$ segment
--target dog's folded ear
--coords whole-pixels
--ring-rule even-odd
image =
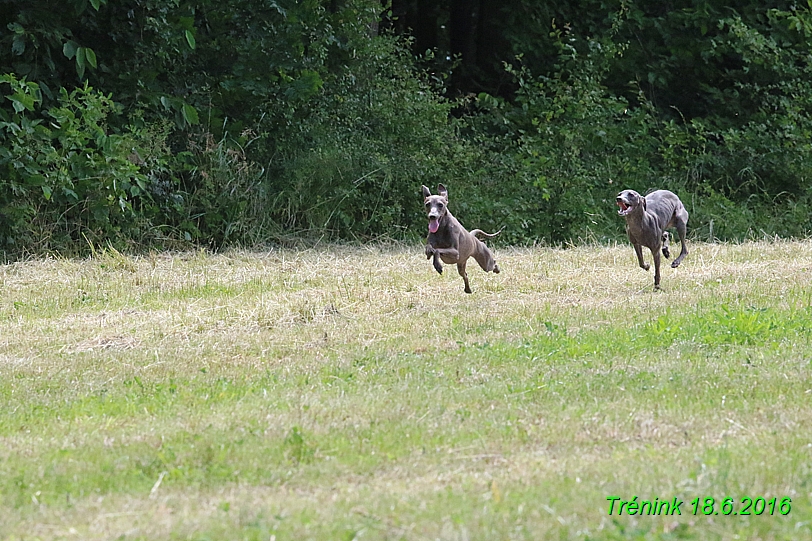
[[[447,200],[448,198],[448,193],[446,187],[441,183],[439,184],[438,185],[438,194],[443,197]]]
[[[641,197],[642,203],[642,207],[645,212],[646,209],[646,199],[645,197]]]
[[[422,193],[424,198],[427,198],[431,196],[431,194],[429,188],[424,185],[422,185]]]

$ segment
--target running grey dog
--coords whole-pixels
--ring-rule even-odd
[[[456,264],[458,272],[464,280],[464,293],[472,293],[466,269],[467,258],[473,257],[485,272],[499,273],[500,269],[496,263],[492,254],[485,244],[475,236],[480,234],[490,238],[498,235],[501,231],[490,235],[476,228],[469,233],[448,210],[448,193],[446,187],[442,184],[438,184],[438,195],[432,195],[426,185],[421,186],[428,219],[428,227],[429,231],[425,251],[428,260],[433,258],[433,266],[441,275],[443,270],[440,260],[447,264]]]
[[[671,227],[676,227],[681,243],[681,253],[671,264],[672,268],[677,268],[688,253],[685,242],[687,229],[688,213],[678,196],[667,190],[657,190],[644,197],[633,190],[624,190],[619,193],[616,199],[619,209],[618,214],[625,217],[628,237],[634,248],[641,268],[648,271],[650,266],[644,263],[642,249],[643,245],[651,249],[655,267],[654,290],[660,289],[660,249],[666,258],[670,258],[669,244],[670,234],[666,230]]]

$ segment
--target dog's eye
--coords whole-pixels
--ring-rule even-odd
[[[438,208],[442,209],[444,205],[441,203],[439,203],[438,206]]]

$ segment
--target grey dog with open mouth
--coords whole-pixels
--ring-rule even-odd
[[[644,196],[633,190],[623,190],[617,196],[616,201],[619,208],[618,214],[625,218],[627,235],[635,250],[641,268],[648,271],[650,266],[643,261],[642,247],[646,246],[651,250],[655,267],[654,286],[655,290],[660,289],[660,250],[666,258],[670,258],[668,228],[673,227],[677,230],[681,243],[681,253],[671,264],[672,268],[678,267],[687,254],[686,240],[688,213],[677,195],[667,190],[658,190]]]

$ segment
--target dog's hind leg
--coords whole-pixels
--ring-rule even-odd
[[[493,272],[498,274],[500,272],[492,253],[483,242],[477,240],[478,244],[476,251],[473,255],[474,258],[482,269],[486,272]]]
[[[672,268],[677,268],[688,253],[686,244],[687,226],[687,211],[683,211],[684,216],[679,216],[675,224],[681,243],[681,251],[678,257],[671,264]]]
[[[466,270],[466,261],[462,261],[457,263],[457,270],[460,275],[464,280],[464,289],[465,293],[471,294],[472,292],[469,282],[468,276]]]
[[[663,231],[662,238],[662,253],[665,258],[668,259],[670,258],[670,252],[669,248],[670,234],[668,231]]]

